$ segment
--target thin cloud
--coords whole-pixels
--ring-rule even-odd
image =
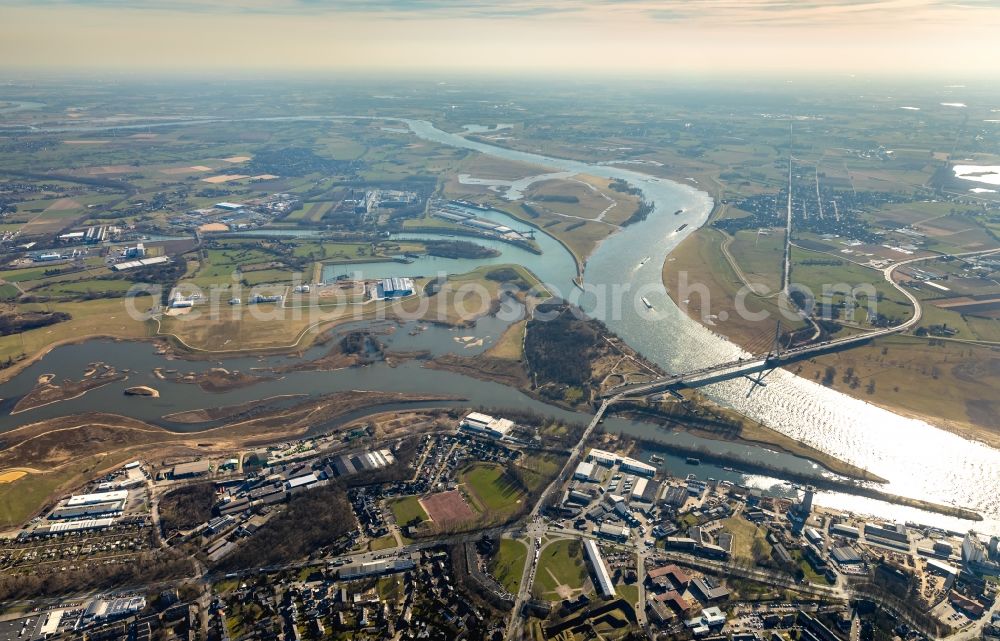
[[[658,22],[718,24],[749,26],[848,25],[862,21],[866,23],[919,23],[950,22],[966,19],[968,12],[1000,14],[1000,7],[992,0],[795,0],[512,0],[504,2],[493,0],[466,0],[459,2],[448,0],[234,0],[222,3],[210,0],[76,0],[0,0],[0,6],[19,7],[46,7],[73,6],[123,10],[151,10],[178,13],[301,15],[356,14],[398,18],[453,19],[505,19],[574,14],[582,18],[600,19],[611,14],[630,14],[640,18]]]
[[[37,0],[30,2],[15,0],[0,0],[0,6],[32,8],[70,6],[104,9],[147,11],[163,11],[175,13],[240,14],[262,14],[291,16],[300,15],[325,15],[337,13],[379,15],[388,17],[463,18],[513,18],[579,12],[595,4],[591,2],[525,0],[509,2],[470,0],[460,3],[442,0],[238,0],[222,3],[209,0],[150,0],[143,2],[128,0]]]
[[[963,10],[971,9],[1000,15],[1000,7],[989,1],[968,0],[961,4],[931,0],[827,0],[799,2],[791,0],[692,0],[685,1],[673,0],[644,3],[648,8],[648,15],[655,20],[665,22],[718,22],[746,26],[848,26],[863,23],[869,25],[879,23],[936,23],[968,19]]]

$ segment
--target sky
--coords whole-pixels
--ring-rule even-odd
[[[496,72],[518,74],[739,74],[755,71],[769,74],[944,75],[1000,75],[1000,0],[525,0],[452,2],[441,0],[0,0],[0,68],[13,69],[166,71],[286,71]]]

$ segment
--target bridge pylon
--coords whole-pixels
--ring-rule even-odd
[[[764,359],[765,366],[769,364],[776,359],[780,358],[781,354],[780,318],[776,324],[775,336],[772,345]],[[752,383],[746,395],[747,399],[757,387],[763,387],[767,385],[762,381],[777,368],[777,365],[772,367],[766,367],[757,373],[756,377],[749,375],[745,376]]]

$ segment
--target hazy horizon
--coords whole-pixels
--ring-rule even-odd
[[[631,76],[755,73],[766,76],[814,74],[970,77],[998,75],[995,35],[1000,25],[1000,5],[990,0],[860,0],[836,1],[748,0],[653,1],[523,0],[496,5],[476,0],[459,5],[442,1],[392,0],[323,2],[312,0],[243,0],[217,5],[202,0],[132,3],[115,0],[46,0],[42,2],[1,2],[0,57],[6,70],[80,70],[130,72],[288,72],[503,73],[535,76],[555,72],[576,76],[623,74]]]

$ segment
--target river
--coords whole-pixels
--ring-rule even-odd
[[[809,445],[888,478],[887,492],[969,507],[982,513],[987,520],[976,528],[989,532],[1000,532],[1000,451],[917,420],[906,418],[779,369],[769,377],[769,384],[747,397],[747,382],[741,379],[704,388],[708,396]],[[614,305],[614,297],[582,296],[581,307],[602,320],[628,344],[670,372],[680,372],[749,355],[740,348],[691,319],[671,301],[662,284],[660,268],[670,251],[695,229],[705,223],[713,205],[709,196],[688,186],[655,178],[617,166],[588,164],[493,146],[442,131],[423,121],[405,121],[418,137],[442,144],[466,148],[505,159],[604,177],[622,179],[641,188],[655,209],[644,222],[627,227],[603,242],[588,260],[584,274],[585,287],[597,292],[628,288],[633,293],[620,308]],[[817,503],[865,512],[872,511],[871,501],[840,495],[817,496]],[[894,509],[882,516],[912,517],[908,510]],[[655,312],[637,303],[639,295],[649,298]],[[635,269],[644,256],[652,257],[643,267]],[[968,524],[952,523],[954,529]]]
[[[603,241],[585,265],[583,291],[571,284],[575,271],[565,250],[545,234],[538,235],[545,251],[540,257],[507,245],[500,248],[504,255],[488,262],[519,262],[531,268],[555,292],[573,301],[604,322],[627,343],[672,373],[747,356],[740,348],[691,319],[672,302],[661,282],[660,267],[680,241],[706,221],[713,204],[708,195],[688,186],[655,178],[619,166],[590,164],[492,146],[439,130],[425,121],[400,119],[414,135],[429,141],[568,172],[622,179],[642,189],[655,208],[646,220],[630,226]],[[725,382],[703,389],[708,396],[809,445],[877,473],[889,480],[886,492],[975,509],[986,517],[976,528],[985,533],[1000,533],[1000,451],[917,420],[908,419],[780,370],[770,376],[768,385],[748,397],[746,381]],[[28,391],[38,374],[51,371],[77,379],[87,362],[100,360],[134,370],[128,384],[150,384],[166,392],[158,399],[131,399],[123,404],[118,384],[93,391],[79,399],[41,408],[15,417],[0,416],[0,431],[31,420],[106,406],[154,422],[161,414],[199,407],[230,404],[282,393],[317,393],[354,388],[419,391],[432,387],[465,395],[476,405],[529,406],[557,416],[559,411],[501,386],[420,368],[414,362],[394,369],[380,364],[352,371],[341,380],[309,372],[219,395],[203,393],[187,384],[175,391],[162,381],[147,381],[152,366],[168,366],[144,344],[93,342],[58,349],[2,387],[1,397],[11,399]],[[970,523],[858,497],[824,492],[816,496],[816,503],[901,520],[912,520],[957,530],[967,529]],[[422,272],[439,267],[458,274],[456,264],[444,259],[423,259],[416,267],[391,263],[360,266],[368,276],[391,266]],[[803,461],[752,447],[747,455],[778,464],[800,465]],[[474,354],[449,338],[426,333],[422,341]],[[473,331],[484,338],[483,348],[496,338],[500,326],[484,322]],[[222,365],[233,370],[268,365],[258,359],[227,359]],[[608,427],[639,435],[651,427],[609,422]],[[205,363],[177,363],[182,371],[197,370]],[[606,295],[613,290],[629,292],[625,298]],[[287,121],[295,118],[248,119],[247,121]],[[646,297],[655,309],[647,310],[638,297]]]

